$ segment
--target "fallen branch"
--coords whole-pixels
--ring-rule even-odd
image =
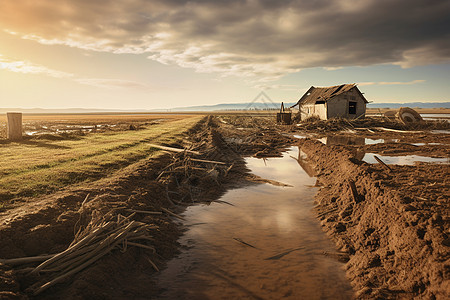
[[[171,215],[177,218],[182,220],[186,220],[186,219],[172,212],[165,208],[161,207],[161,211],[162,210],[169,214],[170,215]]]
[[[259,176],[252,174],[250,174],[246,176],[246,179],[254,182],[261,183],[268,183],[275,186],[290,187],[294,187],[291,185],[287,184],[277,181],[263,178]]]
[[[375,129],[383,130],[385,131],[389,131],[403,133],[412,133],[416,132],[418,133],[422,131],[408,131],[402,130],[392,129],[381,127],[375,127]]]
[[[153,144],[147,144],[150,146],[154,148],[156,148],[169,151],[176,152],[181,153],[179,152],[184,152],[193,154],[197,155],[201,155],[201,153],[197,151],[188,150],[186,149],[182,149],[165,146]]]
[[[353,201],[356,203],[360,202],[359,201],[359,197],[356,186],[354,181],[350,180],[349,179],[349,184],[353,198]]]
[[[227,165],[227,163],[216,161],[207,160],[199,159],[194,159],[192,158],[189,160],[198,162],[211,163],[216,164]]]
[[[390,172],[392,171],[392,169],[378,157],[374,155],[374,158],[385,168]]]
[[[126,209],[126,211],[131,212],[146,214],[155,215],[161,215],[162,213],[163,212],[151,211],[138,210],[130,209]]]
[[[338,208],[334,208],[332,209],[331,209],[327,211],[323,212],[319,214],[318,215],[317,217],[319,218],[327,214],[338,210]]]
[[[41,262],[53,257],[56,254],[52,254],[50,255],[46,255],[30,257],[17,258],[9,259],[0,259],[0,263],[2,264],[11,265],[18,265],[30,263],[35,262]]]

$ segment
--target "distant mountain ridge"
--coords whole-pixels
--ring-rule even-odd
[[[261,110],[266,109],[279,109],[281,105],[281,102],[251,103],[229,103],[210,105],[191,106],[183,107],[177,107],[169,109],[126,109],[94,109],[76,108],[56,109],[34,108],[30,109],[16,108],[0,108],[0,113],[13,112],[18,112],[34,114],[54,114],[62,113],[68,114],[91,113],[130,113],[173,112],[206,111],[221,111],[253,109]],[[422,108],[450,108],[450,102],[412,102],[408,103],[370,103],[366,106],[369,108],[389,108],[396,109],[401,107]],[[286,108],[295,104],[294,102],[285,102],[284,104]]]
[[[450,102],[411,102],[409,103],[370,103],[366,106],[369,108],[398,108],[402,107],[419,108],[450,108]]]

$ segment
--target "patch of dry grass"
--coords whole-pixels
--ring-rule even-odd
[[[22,196],[34,196],[55,191],[62,188],[79,182],[95,180],[109,175],[116,170],[131,164],[139,160],[160,155],[161,151],[152,148],[148,143],[172,143],[180,140],[184,132],[195,125],[202,117],[196,116],[148,126],[141,130],[99,133],[81,136],[76,139],[63,140],[41,139],[32,139],[17,143],[8,143],[0,144],[0,202]]]

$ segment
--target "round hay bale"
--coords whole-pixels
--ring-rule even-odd
[[[423,120],[419,113],[418,113],[414,110],[408,107],[401,107],[397,113],[396,115],[397,117],[402,123],[407,124],[413,123],[415,122],[419,122],[423,121]]]

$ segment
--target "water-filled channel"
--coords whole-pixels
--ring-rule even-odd
[[[337,261],[331,254],[336,253],[335,246],[322,230],[313,212],[313,198],[316,192],[314,177],[310,177],[301,167],[298,159],[302,159],[297,148],[292,148],[280,158],[261,159],[251,158],[246,159],[249,168],[255,175],[289,184],[293,187],[280,187],[267,184],[252,185],[228,191],[220,200],[228,202],[214,203],[189,207],[183,215],[187,219],[184,223],[188,229],[179,242],[184,246],[181,254],[169,262],[167,268],[157,276],[157,282],[161,292],[157,299],[351,299],[353,294],[341,262]]]

